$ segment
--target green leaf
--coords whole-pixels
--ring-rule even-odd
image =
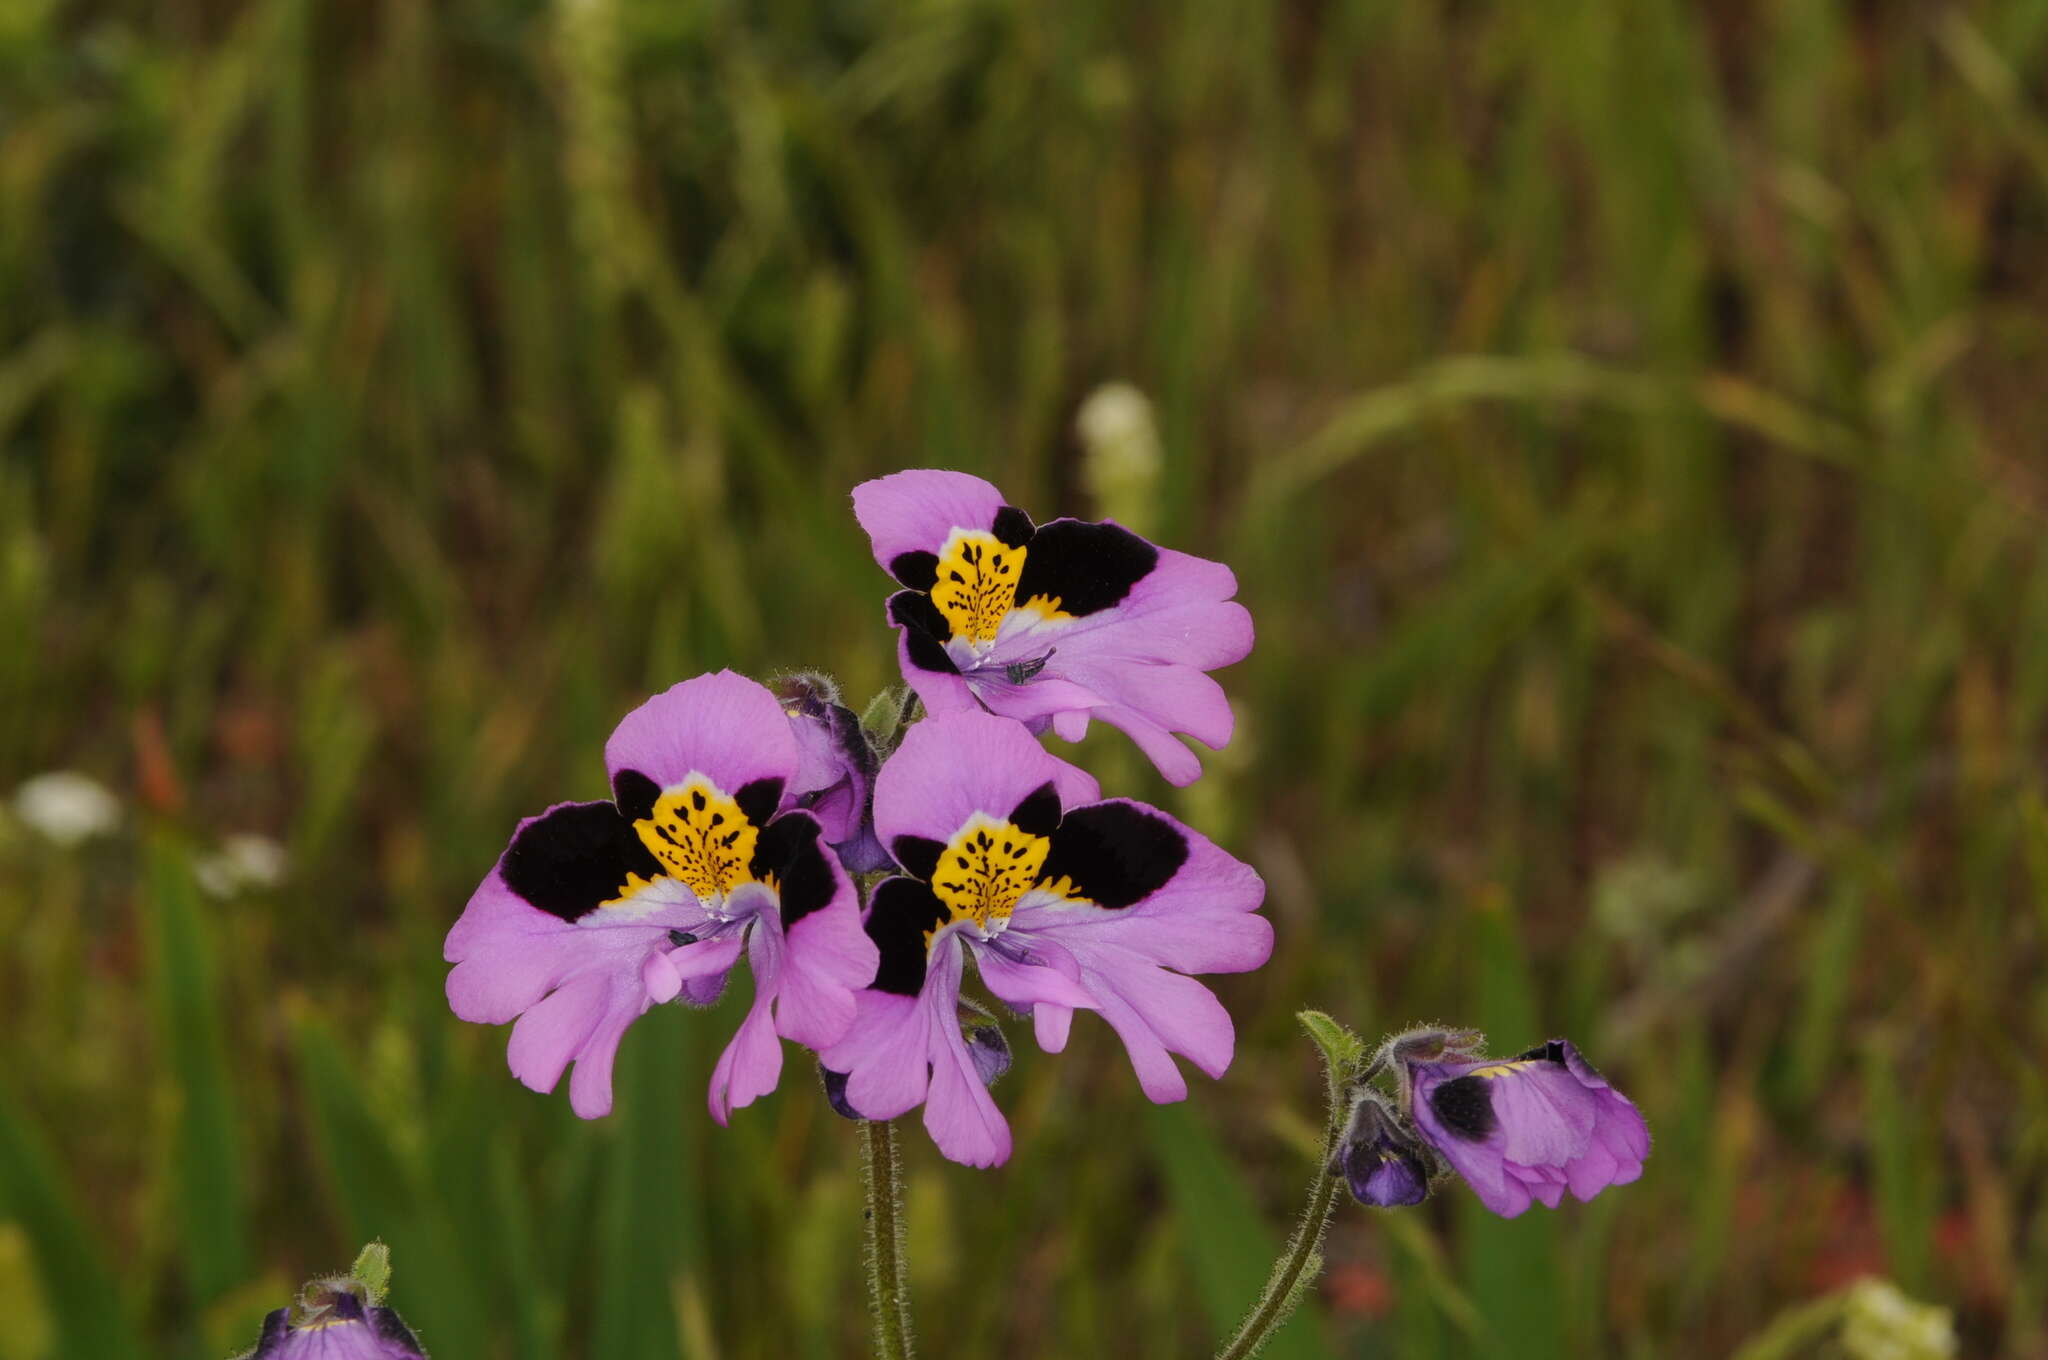
[[[1367,1050],[1365,1042],[1349,1029],[1322,1011],[1308,1009],[1298,1013],[1298,1020],[1322,1052],[1334,1079],[1341,1080],[1356,1073],[1365,1060]]]
[[[690,1245],[697,1240],[701,1211],[688,1167],[701,1165],[702,1109],[685,1110],[685,1094],[703,1091],[702,1079],[684,1059],[683,1013],[676,1007],[659,1007],[637,1024],[621,1045],[618,1057],[599,1235],[599,1294],[591,1354],[629,1356],[644,1360],[671,1360],[679,1354],[677,1323],[669,1303]]]
[[[11,1090],[0,1084],[0,1215],[20,1222],[32,1245],[43,1294],[63,1341],[60,1353],[70,1360],[126,1360],[146,1353],[132,1329],[116,1281],[74,1206],[58,1166],[38,1132],[21,1118]]]
[[[173,1158],[176,1202],[181,1221],[181,1255],[191,1293],[202,1306],[224,1296],[247,1276],[241,1123],[229,1079],[219,1010],[212,938],[203,919],[198,891],[185,850],[167,836],[158,836],[150,845],[147,882],[151,909],[146,914],[150,991],[160,1058],[178,1092]]]
[[[889,687],[876,694],[867,706],[861,717],[861,725],[879,754],[893,750],[903,720],[909,695],[908,690],[902,687]]]
[[[351,1240],[371,1238],[393,1244],[393,1254],[407,1263],[406,1286],[397,1301],[399,1311],[424,1339],[435,1360],[472,1360],[492,1353],[492,1314],[474,1272],[479,1253],[464,1247],[479,1225],[455,1221],[446,1205],[375,1118],[330,1031],[316,1019],[302,1016],[297,1025],[298,1066],[311,1106],[313,1127],[344,1229]]]
[[[381,1241],[374,1241],[362,1248],[351,1268],[351,1276],[364,1286],[370,1303],[374,1306],[382,1303],[388,1293],[391,1279],[390,1249]]]

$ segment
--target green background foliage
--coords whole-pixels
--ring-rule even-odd
[[[982,471],[1040,516],[1102,513],[1236,567],[1261,643],[1225,680],[1242,707],[1239,737],[1192,789],[1166,790],[1112,733],[1079,751],[1107,785],[1161,801],[1260,867],[1279,941],[1267,969],[1219,984],[1240,1023],[1238,1062],[1176,1109],[1147,1110],[1106,1027],[1082,1019],[1065,1058],[1020,1051],[1001,1089],[1019,1150],[995,1173],[948,1166],[913,1132],[908,1207],[920,1327],[933,1355],[1200,1355],[1255,1295],[1313,1157],[1321,1079],[1294,1012],[1315,1005],[1367,1034],[1422,1018],[1484,1025],[1503,1050],[1568,1033],[1642,1104],[1659,1139],[1644,1182],[1583,1206],[1496,1222],[1457,1189],[1399,1217],[1344,1207],[1327,1242],[1332,1272],[1276,1350],[1292,1356],[1720,1356],[1806,1300],[1868,1272],[1953,1309],[1969,1355],[2048,1354],[2047,816],[2041,755],[2048,696],[2048,468],[2039,427],[2048,331],[2048,3],[1610,2],[1038,5],[1015,0],[329,0],[15,0],[0,7],[0,777],[76,767],[127,800],[123,831],[69,852],[0,821],[0,1352],[7,1357],[223,1356],[300,1282],[385,1239],[399,1305],[437,1358],[843,1356],[863,1344],[855,1148],[793,1052],[782,1090],[717,1130],[702,1110],[708,1063],[737,1018],[662,1009],[625,1040],[615,1116],[589,1124],[505,1074],[504,1035],[450,1017],[439,940],[521,814],[602,791],[601,740],[641,696],[701,669],[826,665],[857,701],[891,680],[892,643],[847,488],[902,465]],[[1163,459],[1121,482],[1085,457],[1075,411],[1110,379],[1150,396]],[[200,891],[194,861],[240,830],[289,846],[282,885],[220,898]]]

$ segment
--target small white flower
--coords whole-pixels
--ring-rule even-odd
[[[285,848],[270,838],[252,833],[234,833],[224,838],[219,852],[197,858],[193,866],[195,877],[204,891],[217,898],[228,898],[242,891],[270,889],[282,882],[290,867]]]
[[[34,776],[19,786],[14,795],[14,810],[21,821],[57,844],[69,848],[95,836],[108,835],[119,827],[123,808],[118,798],[94,779],[73,771],[54,771]]]
[[[1077,429],[1090,458],[1099,465],[1091,470],[1098,479],[1108,474],[1110,480],[1155,477],[1162,457],[1152,405],[1140,390],[1125,382],[1112,382],[1097,389],[1083,401],[1076,418]]]
[[[1156,512],[1158,479],[1164,461],[1152,404],[1139,389],[1125,382],[1112,382],[1096,389],[1083,402],[1076,416],[1076,429],[1084,448],[1081,477],[1103,515],[1143,533]]]

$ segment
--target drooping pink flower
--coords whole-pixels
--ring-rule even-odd
[[[1233,715],[1221,688],[1206,672],[1241,661],[1253,644],[1249,612],[1234,601],[1236,577],[1222,564],[1155,546],[1113,522],[1092,523],[1063,518],[1039,526],[983,479],[954,471],[913,470],[866,482],[853,491],[855,514],[870,538],[876,560],[906,588],[890,598],[887,613],[900,632],[899,657],[905,678],[933,714],[980,707],[1077,741],[1094,717],[1126,731],[1171,783],[1184,785],[1200,777],[1201,763],[1176,732],[1220,749],[1232,736]]]
[[[766,687],[725,670],[680,683],[626,715],[606,744],[614,801],[561,804],[523,823],[446,937],[449,1004],[463,1019],[495,1025],[516,1019],[507,1052],[513,1074],[536,1091],[552,1091],[572,1061],[571,1108],[587,1119],[610,1112],[613,1059],[624,1031],[653,1005],[676,998],[705,1006],[720,996],[729,972],[744,952],[754,973],[754,1002],[714,1069],[708,1103],[718,1121],[776,1087],[782,1060],[779,1036],[819,1050],[840,1039],[854,1017],[854,991],[873,978],[878,954],[862,928],[853,888],[811,813],[795,808],[801,752],[788,715]]]
[[[1018,722],[969,710],[914,725],[876,779],[875,816],[878,833],[903,873],[876,886],[866,926],[880,953],[879,968],[845,1037],[820,1055],[828,1071],[845,1074],[844,1103],[868,1118],[887,1119],[923,1103],[925,1125],[946,1156],[974,1166],[1005,1161],[1011,1138],[958,1022],[958,997],[970,954],[988,991],[1031,1018],[1042,1049],[1063,1049],[1075,1009],[1097,1011],[1122,1039],[1145,1095],[1160,1103],[1184,1098],[1187,1087],[1172,1055],[1182,1054],[1210,1077],[1220,1076],[1233,1057],[1234,1025],[1218,999],[1190,974],[1247,971],[1263,963],[1271,951],[1271,925],[1256,913],[1265,890],[1255,871],[1164,813],[1128,799],[1101,800],[1094,779],[1044,750]]]
[[[1415,1131],[1462,1176],[1489,1210],[1506,1217],[1519,1216],[1534,1200],[1555,1209],[1567,1189],[1584,1202],[1608,1187],[1638,1180],[1651,1147],[1647,1125],[1637,1107],[1583,1060],[1571,1042],[1555,1039],[1509,1060],[1469,1056],[1407,1063]]]

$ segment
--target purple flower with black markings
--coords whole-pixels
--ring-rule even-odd
[[[886,1120],[924,1103],[924,1123],[945,1156],[970,1165],[999,1165],[1010,1153],[1010,1134],[984,1083],[1002,1063],[972,1047],[957,1014],[962,977],[971,956],[988,991],[1031,1018],[1042,1049],[1063,1049],[1075,1009],[1097,1010],[1122,1039],[1145,1094],[1159,1103],[1185,1098],[1187,1087],[1172,1055],[1181,1053],[1212,1078],[1221,1075],[1233,1056],[1233,1022],[1214,994],[1188,974],[1248,971],[1266,961],[1272,946],[1271,926],[1256,913],[1265,892],[1257,873],[1163,812],[1131,800],[1101,800],[1094,779],[1047,752],[1015,721],[967,710],[916,724],[876,777],[876,830],[903,873],[876,885],[866,928],[880,950],[880,966],[845,1037],[820,1055],[826,1070],[845,1075],[843,1102],[866,1117]]]
[[[427,1360],[417,1340],[392,1308],[367,1304],[348,1280],[310,1286],[296,1308],[279,1308],[266,1317],[257,1347],[242,1360]]]
[[[1200,759],[1173,734],[1180,732],[1218,749],[1231,739],[1234,717],[1221,687],[1205,672],[1242,660],[1253,644],[1249,612],[1234,601],[1236,578],[1225,565],[1156,546],[1112,522],[1090,523],[1062,517],[1038,527],[987,481],[959,472],[915,469],[864,483],[853,491],[856,516],[870,537],[876,560],[906,588],[889,598],[888,615],[900,631],[899,656],[904,676],[933,715],[979,707],[1075,742],[1095,717],[1127,732],[1170,782],[1182,786],[1200,777]]]
[[[612,1063],[624,1030],[654,1004],[678,998],[701,1006],[715,1002],[743,952],[756,984],[752,1006],[713,1071],[708,1104],[718,1122],[776,1086],[782,1061],[778,1035],[820,1050],[841,1038],[855,1015],[854,993],[876,973],[877,949],[863,932],[852,882],[825,843],[818,816],[797,807],[803,755],[790,719],[772,692],[727,670],[680,683],[631,712],[610,736],[605,752],[614,801],[562,804],[524,822],[447,936],[448,1000],[461,1018],[494,1025],[517,1018],[507,1051],[513,1074],[536,1091],[552,1091],[572,1061],[571,1108],[587,1119],[610,1112]]]
[[[1407,1060],[1406,1071],[1414,1129],[1462,1176],[1489,1210],[1506,1217],[1519,1216],[1534,1200],[1555,1209],[1567,1189],[1584,1202],[1605,1188],[1638,1180],[1651,1145],[1647,1125],[1634,1104],[1608,1084],[1566,1040],[1553,1040],[1509,1060],[1454,1055],[1438,1060]]]

